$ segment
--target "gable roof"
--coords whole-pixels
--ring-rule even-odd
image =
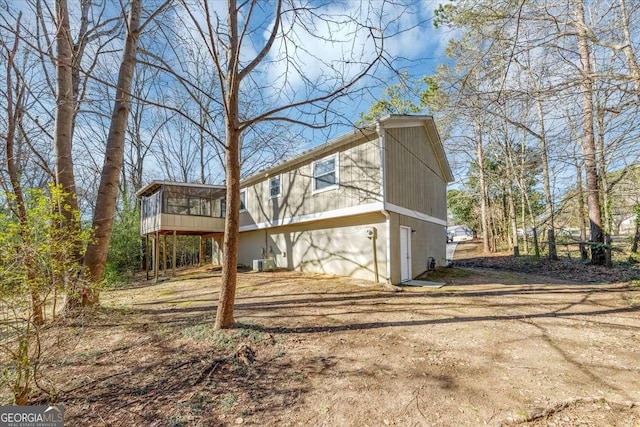
[[[412,127],[419,126],[423,126],[426,130],[428,137],[432,144],[435,155],[446,182],[452,182],[454,177],[445,153],[444,148],[434,121],[433,116],[427,115],[387,115],[379,120],[378,122],[382,128]]]
[[[325,143],[304,152],[299,155],[256,173],[241,180],[241,186],[247,186],[258,182],[268,177],[312,160],[319,159],[339,148],[354,142],[361,138],[379,137],[385,128],[423,126],[432,144],[438,163],[447,182],[452,182],[454,178],[449,164],[447,160],[443,145],[436,127],[433,117],[428,115],[397,115],[393,114],[380,118],[377,122],[353,130]],[[149,195],[164,185],[205,188],[216,189],[225,189],[226,185],[215,185],[192,183],[181,183],[169,181],[153,181],[135,193],[139,197]]]
[[[284,161],[271,167],[258,172],[248,177],[241,180],[241,186],[251,185],[265,178],[279,173],[283,171],[312,160],[319,159],[323,157],[338,148],[349,144],[363,137],[369,137],[373,135],[377,135],[375,126],[370,125],[362,128],[357,128],[330,141],[308,150],[294,157]]]
[[[431,142],[442,172],[447,182],[452,182],[454,178],[445,154],[444,148],[437,130],[432,116],[426,115],[387,115],[376,122],[365,126],[361,128],[357,128],[332,140],[304,152],[297,156],[271,167],[261,171],[241,180],[241,186],[250,185],[281,172],[312,160],[319,159],[340,147],[345,146],[363,137],[379,136],[384,128],[424,126]]]

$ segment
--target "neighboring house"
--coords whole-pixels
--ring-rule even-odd
[[[631,216],[626,218],[620,222],[618,234],[621,235],[631,235],[635,234],[636,230],[636,218],[635,216]]]
[[[258,259],[272,259],[277,267],[347,276],[397,284],[412,278],[427,270],[429,259],[434,258],[437,265],[446,265],[446,186],[453,178],[432,116],[400,116],[392,115],[379,120],[376,125],[352,132],[243,180],[241,186],[240,236],[237,262],[250,266]],[[144,199],[152,199],[155,192],[143,189],[138,193]],[[220,238],[215,239],[213,259],[219,259]],[[206,229],[200,233],[217,237],[220,230]]]

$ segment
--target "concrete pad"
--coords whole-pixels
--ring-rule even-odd
[[[423,287],[440,288],[444,286],[446,284],[443,282],[436,282],[417,280],[410,280],[401,283],[401,286],[418,286]]]

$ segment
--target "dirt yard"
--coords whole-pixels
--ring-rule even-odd
[[[629,283],[577,283],[520,273],[452,268],[440,273],[448,285],[441,288],[408,287],[396,293],[344,278],[289,272],[239,274],[236,314],[240,328],[219,334],[211,331],[219,287],[219,272],[202,269],[159,284],[139,282],[133,288],[105,293],[100,313],[54,327],[50,334],[59,336],[60,350],[48,352],[49,363],[42,368],[48,380],[59,386],[59,399],[65,402],[67,426],[216,426],[235,425],[270,426],[474,426],[485,425],[568,426],[640,426],[640,286]]]

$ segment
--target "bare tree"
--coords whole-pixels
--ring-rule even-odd
[[[87,268],[90,280],[97,282],[103,280],[110,237],[115,213],[124,154],[125,135],[130,107],[130,92],[136,60],[136,54],[140,32],[144,29],[140,24],[142,9],[142,0],[131,0],[126,36],[116,89],[116,95],[106,143],[105,157],[94,213],[92,226],[94,235],[92,241],[88,244],[86,253],[84,257],[84,264]],[[97,292],[91,292],[82,303],[95,304],[99,301]]]
[[[594,264],[605,264],[604,237],[602,223],[602,216],[597,169],[596,151],[594,131],[593,92],[593,82],[592,78],[593,70],[591,63],[591,52],[585,19],[583,0],[574,0],[575,29],[581,66],[580,70],[582,74],[581,90],[582,94],[582,137],[581,142],[584,159],[584,164],[586,180],[587,202],[590,225],[591,259]]]
[[[20,28],[21,14],[17,16],[16,28],[13,43],[9,45],[4,40],[0,38],[0,46],[2,50],[0,57],[4,57],[6,62],[5,75],[6,88],[4,92],[6,100],[6,129],[3,136],[6,153],[6,165],[10,183],[10,189],[6,189],[4,182],[0,181],[5,189],[10,191],[13,197],[8,200],[8,204],[13,211],[19,222],[19,234],[25,248],[31,247],[31,233],[27,213],[17,158],[16,141],[19,137],[24,108],[26,93],[25,82],[21,81],[21,75],[16,64],[16,58],[20,41]],[[24,255],[25,268],[30,289],[32,321],[36,324],[42,324],[44,320],[43,302],[38,289],[34,286],[35,280],[35,270],[33,254],[28,250]]]
[[[201,37],[199,42],[208,53],[216,72],[224,120],[224,136],[221,140],[224,151],[227,197],[227,214],[224,233],[224,256],[222,276],[222,286],[215,324],[216,329],[232,327],[237,273],[236,269],[239,225],[241,158],[243,136],[251,129],[265,123],[281,121],[315,127],[325,126],[326,117],[336,117],[334,108],[337,100],[353,92],[364,78],[372,74],[385,57],[383,41],[387,31],[394,31],[387,17],[389,4],[382,2],[371,5],[363,4],[336,14],[325,13],[320,7],[281,0],[272,5],[255,1],[241,3],[229,0],[224,10],[212,10],[217,4],[202,1],[200,9],[190,2],[182,2],[188,25]],[[354,54],[333,61],[324,59],[299,41],[302,36],[327,45],[349,42]],[[323,73],[314,73],[303,62],[304,58],[314,61]],[[245,107],[250,103],[255,107],[250,110]]]
[[[74,98],[73,67],[74,62],[70,20],[67,0],[56,0],[56,104],[56,114],[54,130],[54,144],[56,165],[55,169],[56,177],[56,183],[66,192],[68,200],[59,207],[67,222],[64,226],[78,230],[81,226],[75,220],[78,209],[72,150],[74,119],[76,108],[76,102]],[[78,259],[80,249],[78,247]]]

